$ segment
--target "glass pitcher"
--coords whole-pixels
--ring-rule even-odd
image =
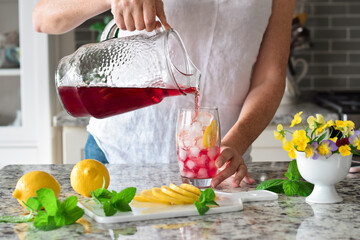
[[[198,90],[201,73],[192,62],[187,53],[182,40],[177,32],[173,29],[156,31],[149,33],[142,31],[133,32],[119,31],[113,19],[105,28],[102,34],[100,43],[87,44],[82,46],[72,54],[60,60],[56,73],[56,87],[60,101],[69,114],[75,117],[92,116],[98,118],[103,118],[149,106],[160,102],[166,97],[196,93]],[[120,37],[114,37],[117,30]]]

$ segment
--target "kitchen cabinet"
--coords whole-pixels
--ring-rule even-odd
[[[54,142],[57,137],[57,130],[51,127],[51,118],[56,96],[54,89],[54,80],[50,74],[52,62],[49,49],[51,45],[48,35],[35,32],[32,25],[32,11],[38,0],[0,0],[0,33],[5,33],[11,31],[18,31],[19,37],[20,67],[16,68],[0,68],[0,167],[9,164],[55,163],[54,152]]]

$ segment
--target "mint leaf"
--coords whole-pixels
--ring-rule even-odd
[[[65,225],[66,220],[64,214],[63,216],[63,212],[60,208],[55,215],[54,218],[55,223],[57,227],[61,227]]]
[[[269,189],[275,187],[279,186],[283,186],[281,185],[287,180],[281,179],[272,179],[264,181],[263,182],[259,184],[256,188],[256,190],[271,190]]]
[[[280,193],[284,193],[283,185],[281,184],[282,185],[273,186],[266,189],[266,190],[271,191],[275,193],[282,194]],[[286,181],[285,179],[284,181]]]
[[[215,198],[215,194],[213,190],[214,189],[208,188],[204,190],[203,193],[205,196],[206,201],[209,200],[213,200]]]
[[[9,223],[23,223],[28,222],[32,220],[33,216],[32,212],[30,212],[30,214],[23,216],[10,216],[6,215],[0,216],[0,222]]]
[[[65,224],[68,225],[75,223],[76,221],[84,215],[84,210],[81,208],[77,206],[75,206],[75,208],[70,209],[72,210],[67,210],[64,212],[65,220]]]
[[[119,211],[124,212],[132,211],[131,206],[130,208],[129,203],[128,203],[123,199],[112,200],[114,199],[111,200],[111,205]]]
[[[305,197],[310,195],[313,190],[314,186],[313,184],[308,182],[304,182],[300,181],[301,182],[298,182],[299,187],[297,195],[298,194],[300,196],[305,196]]]
[[[50,216],[55,216],[56,213],[58,209],[58,200],[55,195],[53,190],[48,188],[42,188],[37,191],[37,197],[38,199],[49,215]]]
[[[194,202],[196,203],[194,203],[199,213],[199,215],[204,215],[209,209],[209,207],[204,204],[201,203],[197,201]]]
[[[53,230],[54,229],[58,228],[56,225],[55,221],[53,216],[49,216],[46,212],[42,211],[40,211],[36,216],[34,220],[34,226],[39,229],[45,231]]]
[[[203,190],[202,192],[201,190],[201,193],[199,197],[199,202],[201,203],[205,203],[206,199],[206,197]]]
[[[296,160],[294,160],[296,159],[292,160],[289,164],[287,172],[285,175],[288,179],[296,181],[296,180],[300,180],[301,178],[300,172],[298,170]]]
[[[284,182],[283,187],[284,191],[287,196],[293,196],[297,194],[298,192],[299,186],[297,182],[289,180],[288,180]]]
[[[29,211],[36,211],[40,210],[42,206],[40,202],[37,197],[29,197],[27,201],[26,206]]]
[[[206,201],[206,205],[215,206],[215,205],[218,206],[220,205],[213,200],[208,200],[210,201]]]
[[[136,193],[136,188],[134,187],[131,187],[127,188],[121,191],[117,194],[119,198],[123,199],[126,203],[130,203],[133,199]]]
[[[106,216],[113,216],[117,211],[112,205],[110,202],[104,202],[103,205],[104,212]]]
[[[67,198],[61,203],[61,209],[64,211],[70,211],[76,207],[78,202],[78,200],[76,196],[71,196]]]

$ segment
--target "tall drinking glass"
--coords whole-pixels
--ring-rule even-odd
[[[217,108],[205,108],[205,107],[198,110],[190,108],[184,108],[179,110],[178,118],[176,139],[178,164],[183,183],[190,183],[195,186],[201,188],[209,187],[212,179],[216,175],[218,170],[215,164],[216,159],[220,153],[220,141],[221,141],[219,116]]]

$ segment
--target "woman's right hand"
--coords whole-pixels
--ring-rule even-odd
[[[110,0],[111,6],[111,11],[114,17],[116,23],[119,28],[123,30],[127,30],[131,31],[138,30],[145,30],[149,32],[161,26],[162,23],[166,30],[170,28],[170,25],[167,23],[163,6],[163,0]],[[160,19],[161,22],[155,20],[156,16]]]

